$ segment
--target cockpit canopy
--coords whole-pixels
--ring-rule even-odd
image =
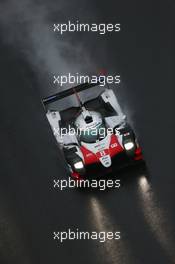
[[[86,118],[83,113],[80,114],[75,121],[75,126],[77,127],[78,131],[79,140],[82,142],[89,143],[94,143],[98,140],[100,140],[106,137],[106,129],[104,121],[100,113],[95,111],[88,111],[89,117],[89,121],[87,122]]]

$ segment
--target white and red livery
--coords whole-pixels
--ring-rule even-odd
[[[46,115],[59,146],[63,152],[71,176],[75,179],[80,179],[99,175],[103,175],[113,171],[121,167],[143,159],[140,146],[137,141],[134,131],[128,123],[121,109],[117,99],[112,89],[106,88],[102,91],[98,84],[89,84],[88,83],[79,85],[43,99],[43,103],[47,109]],[[85,90],[91,88],[94,87],[91,93],[85,94]],[[64,101],[67,96],[71,99],[67,102]],[[98,90],[95,92],[95,85]],[[83,102],[81,98],[85,98]],[[70,105],[67,107],[64,105]]]

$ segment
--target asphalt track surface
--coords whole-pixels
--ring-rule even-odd
[[[115,55],[115,39],[110,40],[108,44],[102,45],[101,49],[106,50],[108,61],[112,68],[119,67],[125,84],[123,89],[120,93],[121,101],[127,100],[127,107],[132,110],[132,121],[139,137],[147,164],[147,169],[140,167],[126,169],[118,174],[122,180],[122,187],[118,190],[114,189],[103,191],[69,189],[61,192],[53,188],[53,179],[66,177],[63,160],[57,148],[40,101],[40,94],[38,86],[36,73],[20,52],[13,46],[3,41],[3,34],[0,49],[0,76],[1,80],[0,105],[0,133],[1,137],[0,150],[0,263],[4,264],[13,263],[23,264],[74,263],[121,263],[127,264],[144,263],[154,264],[175,263],[175,235],[174,187],[175,183],[174,166],[174,107],[173,102],[174,70],[174,47],[172,10],[171,1],[168,1],[166,6],[162,4],[139,7],[129,5],[123,20],[129,16],[126,32],[118,46],[121,55]],[[53,231],[64,231],[69,228],[84,231],[108,231],[115,230],[121,232],[121,240],[102,243],[90,240],[80,241],[66,241],[61,244],[53,239]],[[102,14],[115,15],[111,8],[105,9],[105,5],[101,3]],[[94,53],[90,43],[88,48],[97,59],[101,60],[100,51]],[[128,13],[132,10],[132,16]]]

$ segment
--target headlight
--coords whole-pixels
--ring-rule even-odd
[[[128,142],[124,144],[124,148],[127,150],[130,150],[134,148],[134,143],[132,142]]]
[[[84,168],[84,165],[82,161],[78,161],[80,162],[76,162],[74,165],[75,169],[79,169],[77,170],[82,169]]]

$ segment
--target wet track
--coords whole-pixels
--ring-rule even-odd
[[[153,11],[149,13],[151,21],[146,31],[143,13],[139,18],[144,32],[140,32],[139,24],[129,17],[128,27],[118,46],[121,55],[115,58],[115,39],[103,46],[109,51],[107,64],[111,63],[111,67],[115,70],[115,59],[119,61],[119,65],[124,81],[124,87],[119,92],[125,106],[123,98],[127,98],[127,111],[132,110],[131,118],[143,148],[148,170],[143,166],[129,168],[121,171],[119,175],[122,180],[122,187],[118,190],[114,189],[103,191],[69,189],[61,192],[53,188],[53,179],[66,177],[62,158],[55,144],[55,140],[45,117],[41,103],[36,75],[31,66],[23,58],[23,54],[2,41],[0,48],[1,92],[0,109],[1,113],[0,124],[1,145],[0,156],[1,163],[0,172],[1,181],[0,188],[0,263],[5,264],[12,263],[17,264],[81,263],[154,264],[175,263],[175,235],[174,191],[175,179],[173,162],[174,158],[174,124],[173,87],[174,83],[173,70],[174,62],[172,58],[173,49],[172,26],[164,27],[161,14],[169,14],[168,23],[172,23],[168,8],[161,6],[155,20]],[[90,240],[82,241],[66,241],[61,244],[53,240],[53,231],[64,231],[69,228],[84,231],[121,231],[121,241],[112,240],[105,243]],[[100,51],[93,55],[100,59]],[[156,6],[152,6],[152,10],[157,10]],[[134,14],[140,15],[137,9]],[[132,26],[136,27],[132,33]],[[89,49],[93,52],[89,43]]]

